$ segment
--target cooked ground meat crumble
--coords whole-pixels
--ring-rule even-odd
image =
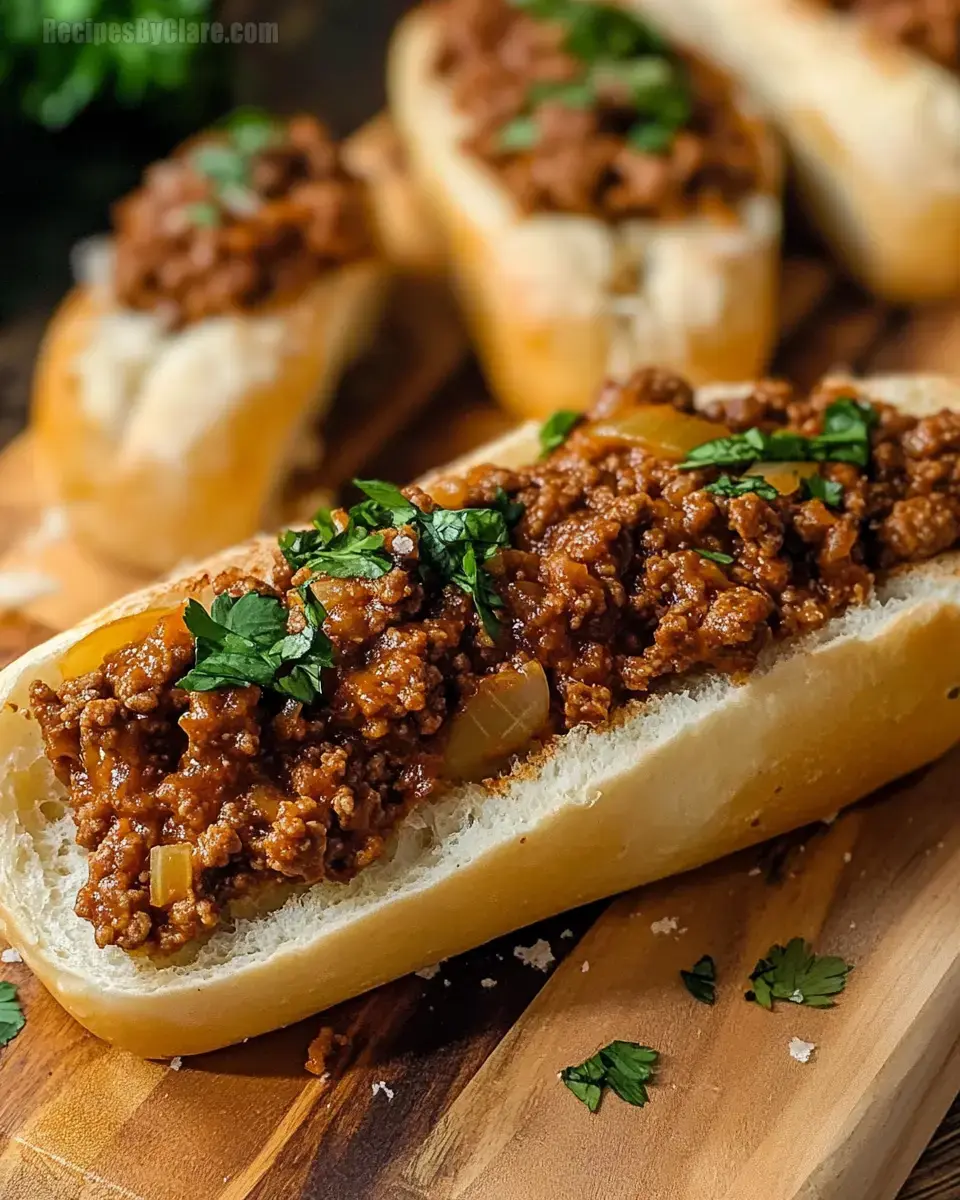
[[[913,48],[934,62],[960,75],[960,0],[827,0],[833,7],[859,14],[884,36]]]
[[[193,644],[178,612],[165,616],[147,637],[110,653],[99,669],[54,688],[35,682],[30,699],[57,775],[69,787],[79,843],[89,851],[89,878],[78,896],[77,913],[94,924],[98,944],[171,951],[215,926],[224,903],[265,883],[346,880],[378,857],[397,822],[439,791],[448,720],[491,674],[537,661],[549,682],[553,734],[584,724],[600,727],[628,701],[642,699],[657,681],[705,665],[740,679],[770,642],[804,633],[869,596],[878,572],[934,556],[960,540],[960,414],[945,410],[918,420],[879,403],[867,469],[844,462],[823,462],[818,472],[843,490],[834,508],[799,491],[767,500],[752,492],[727,498],[704,489],[721,475],[717,466],[689,471],[625,438],[616,424],[652,404],[693,412],[693,392],[681,378],[647,369],[603,391],[592,414],[551,455],[517,472],[487,465],[405,494],[420,510],[488,506],[502,490],[526,507],[508,546],[487,564],[504,606],[499,636],[486,635],[469,596],[454,585],[430,587],[417,575],[418,537],[410,525],[385,535],[393,569],[378,579],[316,577],[311,587],[324,605],[335,665],[326,672],[323,699],[308,705],[253,686],[191,693],[174,686],[194,662]],[[802,397],[782,383],[767,381],[712,404],[707,416],[733,432],[756,428],[819,434],[829,405],[853,389],[831,384]],[[162,843],[192,846],[193,892],[167,907],[150,906],[149,849]],[[295,628],[297,586],[310,577],[279,559],[267,580],[228,571],[213,588],[239,597],[252,589],[287,600]]]
[[[535,90],[584,80],[585,61],[567,48],[568,27],[562,22],[533,15],[507,0],[441,0],[442,41],[438,70],[452,88],[455,105],[469,117],[472,131],[465,146],[497,173],[525,211],[558,211],[593,215],[610,220],[633,217],[674,219],[696,213],[730,221],[733,207],[746,195],[772,188],[758,123],[736,108],[727,79],[694,57],[665,50],[663,59],[678,71],[692,108],[665,146],[647,149],[633,141],[630,132],[640,116],[634,94],[621,80],[603,80],[601,67],[594,102],[547,97],[530,108]],[[504,144],[504,133],[517,118],[529,112],[535,127],[535,144],[517,149]]]
[[[338,146],[315,117],[299,116],[284,122],[269,122],[257,148],[229,129],[212,131],[193,140],[173,156],[147,168],[142,186],[118,203],[113,211],[116,251],[114,287],[118,300],[129,308],[162,312],[174,327],[220,314],[255,309],[271,300],[290,300],[327,269],[370,253],[362,186],[343,169]]]

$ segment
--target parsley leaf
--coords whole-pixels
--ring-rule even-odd
[[[803,484],[805,492],[809,498],[819,499],[828,506],[836,508],[841,506],[843,502],[844,490],[840,483],[828,480],[820,475],[814,475],[804,479]]]
[[[567,1067],[560,1074],[561,1082],[593,1113],[598,1110],[604,1085],[612,1089],[620,1098],[633,1105],[641,1107],[647,1103],[649,1097],[645,1086],[652,1078],[659,1056],[658,1051],[636,1043],[618,1040],[612,1042],[579,1065]]]
[[[725,553],[711,550],[696,548],[696,552],[702,557],[719,564],[728,565],[734,562],[734,557]]]
[[[506,153],[519,152],[531,149],[539,143],[540,133],[538,123],[532,115],[521,115],[514,118],[501,128],[497,136],[499,149]]]
[[[494,610],[502,606],[502,601],[483,563],[510,543],[510,531],[523,515],[523,505],[514,501],[500,488],[490,508],[436,509],[427,513],[413,505],[395,485],[378,480],[357,480],[353,482],[367,497],[349,510],[347,528],[339,532],[328,509],[316,514],[313,530],[287,530],[280,534],[277,542],[290,565],[297,571],[303,568],[332,577],[377,579],[392,569],[393,561],[384,548],[385,540],[381,530],[410,525],[418,537],[421,576],[436,575],[445,583],[453,583],[472,596],[486,633],[493,638],[500,628]]]
[[[209,202],[203,201],[190,204],[185,209],[186,216],[194,226],[212,228],[218,227],[221,223],[221,214],[217,206]]]
[[[194,667],[176,685],[188,691],[205,691],[257,685],[311,704],[320,694],[322,669],[333,665],[332,645],[322,629],[325,612],[321,604],[300,589],[306,623],[303,630],[295,634],[287,633],[288,611],[279,599],[250,592],[239,598],[223,593],[215,598],[209,614],[197,600],[190,599],[184,614],[184,622],[195,638],[196,655]]]
[[[775,999],[819,1008],[834,1007],[831,997],[845,990],[847,973],[854,968],[842,959],[834,956],[818,956],[803,938],[795,937],[785,947],[779,944],[772,946],[765,957],[759,960],[750,978],[754,988],[745,993],[745,998],[771,1011]]]
[[[711,956],[705,955],[700,958],[690,970],[681,970],[680,975],[686,988],[694,998],[703,1003],[713,1006],[716,996],[716,970],[714,961]]]
[[[849,462],[865,468],[869,462],[870,448],[870,431],[878,422],[879,418],[875,409],[869,404],[850,398],[841,398],[829,405],[825,412],[823,433],[812,439],[815,459],[821,461],[834,461]]]
[[[779,494],[776,488],[760,476],[745,476],[735,479],[723,472],[715,482],[706,486],[705,490],[710,493],[727,497],[735,497],[753,493],[768,501],[778,500]]]
[[[870,456],[870,431],[878,420],[877,412],[869,404],[848,398],[839,398],[825,410],[823,433],[810,437],[786,431],[765,432],[757,427],[742,433],[712,440],[694,448],[679,465],[679,469],[694,469],[710,466],[748,465],[758,461],[839,461],[867,467]]]
[[[17,992],[16,986],[6,981],[0,981],[0,1046],[5,1046],[21,1031],[25,1024],[25,1018],[19,1003],[16,998]]]
[[[559,410],[546,420],[539,430],[539,440],[541,448],[541,457],[545,457],[554,450],[560,447],[567,439],[572,431],[584,418],[581,412],[566,410]]]

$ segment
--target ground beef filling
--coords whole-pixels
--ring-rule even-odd
[[[934,62],[960,75],[960,0],[829,0],[834,8],[858,13],[883,35],[916,50]]]
[[[171,158],[150,166],[139,189],[114,206],[116,258],[113,284],[118,300],[129,308],[159,312],[175,327],[220,314],[256,309],[269,302],[291,300],[324,271],[370,252],[361,185],[344,170],[337,145],[314,117],[302,116],[277,125],[274,140],[255,153],[244,154],[225,133],[203,135]]]
[[[465,147],[494,170],[525,211],[558,211],[593,215],[610,221],[628,217],[674,219],[698,213],[729,221],[733,208],[744,196],[770,187],[755,124],[736,109],[727,80],[698,60],[673,54],[686,76],[692,96],[692,115],[666,148],[651,153],[637,148],[626,135],[638,118],[638,109],[620,85],[601,88],[597,102],[589,107],[574,107],[547,99],[533,109],[538,139],[532,147],[517,151],[503,148],[503,128],[527,110],[532,87],[579,80],[585,64],[563,47],[567,33],[565,25],[533,16],[506,0],[441,0],[442,44],[437,70],[452,88],[455,105],[469,117],[472,131]]]
[[[194,648],[178,616],[164,618],[149,636],[110,655],[99,670],[52,688],[37,682],[31,701],[58,776],[69,788],[78,841],[89,853],[89,878],[79,894],[76,912],[93,923],[99,944],[173,950],[216,925],[224,903],[266,884],[346,880],[378,857],[397,822],[438,790],[447,720],[490,674],[536,659],[550,682],[553,732],[606,722],[625,701],[641,699],[658,680],[705,665],[741,678],[769,643],[817,628],[837,613],[868,598],[878,571],[938,554],[960,539],[960,415],[945,411],[918,420],[879,404],[869,469],[826,463],[821,472],[844,489],[837,509],[798,493],[768,501],[753,493],[729,499],[703,490],[719,475],[716,468],[687,472],[586,422],[550,457],[518,472],[483,465],[424,492],[408,487],[406,495],[421,508],[490,505],[501,488],[526,506],[509,548],[488,564],[504,603],[499,637],[485,636],[470,598],[454,586],[430,588],[418,579],[416,533],[408,527],[386,538],[396,567],[378,580],[322,578],[315,583],[335,652],[323,700],[308,707],[254,687],[190,694],[174,686],[192,664]],[[836,386],[801,397],[777,382],[713,403],[709,415],[737,432],[756,426],[818,433]],[[608,426],[643,404],[692,409],[691,388],[674,376],[647,370],[602,394],[594,414]],[[150,906],[149,855],[152,846],[186,842],[192,847],[193,893],[166,907]],[[282,597],[303,580],[279,560],[269,580],[226,574],[213,587],[239,596],[254,587]],[[731,556],[732,563],[711,561],[700,550]]]

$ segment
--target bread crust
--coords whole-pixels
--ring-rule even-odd
[[[812,215],[849,271],[884,299],[909,303],[960,296],[960,79],[906,47],[882,41],[861,19],[807,0],[626,0],[627,5],[650,17],[673,36],[726,68],[748,88],[785,138],[795,166],[797,182]]]
[[[493,174],[461,150],[465,120],[453,107],[447,87],[435,77],[437,14],[426,7],[407,15],[394,35],[387,67],[391,115],[407,148],[412,169],[445,234],[455,279],[487,377],[503,404],[521,417],[543,417],[560,408],[585,409],[605,377],[624,375],[639,364],[656,361],[679,370],[695,382],[750,378],[762,371],[775,337],[780,213],[780,151],[766,128],[756,122],[756,136],[763,150],[771,193],[751,196],[741,205],[739,226],[722,230],[701,222],[626,221],[614,224],[571,214],[523,214]],[[635,281],[625,293],[622,281],[632,275]]]
[[[850,610],[818,633],[771,655],[740,687],[709,674],[625,711],[609,730],[576,729],[492,790],[471,784],[437,800],[405,822],[391,852],[347,885],[321,884],[265,913],[218,931],[188,967],[96,949],[91,928],[72,913],[73,887],[84,860],[72,843],[72,823],[48,812],[54,791],[36,725],[21,708],[29,682],[38,675],[55,682],[60,657],[87,633],[118,617],[171,603],[199,586],[198,573],[136,593],[39,647],[0,674],[0,928],[57,999],[93,1033],[147,1058],[199,1053],[290,1023],[365,990],[566,908],[690,868],[828,814],[939,755],[960,737],[960,553],[895,574],[873,606]],[[960,404],[960,387],[938,379],[867,381],[866,391],[920,413]],[[530,424],[470,457],[510,465],[529,459],[537,427]],[[231,562],[262,571],[274,549],[266,537],[215,557],[204,566],[211,574]],[[63,864],[74,854],[73,877]]]

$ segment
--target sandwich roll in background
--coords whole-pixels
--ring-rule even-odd
[[[313,526],[223,551],[190,576],[136,593],[35,649],[0,673],[0,929],[54,996],[93,1033],[147,1058],[200,1053],[264,1032],[551,914],[686,869],[826,815],[942,753],[960,737],[960,494],[957,489],[960,387],[939,378],[829,379],[804,396],[774,382],[691,389],[676,375],[650,369],[604,389],[585,421],[568,415],[526,426],[403,492],[386,483],[360,480],[361,504],[318,513]]]
[[[926,4],[921,0],[668,0],[627,0],[626,6],[729,71],[752,95],[785,139],[795,167],[798,189],[835,254],[862,283],[890,302],[913,303],[960,296],[960,13],[955,0]]]
[[[396,29],[387,65],[390,109],[425,199],[434,205],[479,357],[497,398],[521,417],[544,417],[558,408],[585,409],[605,377],[625,378],[636,366],[657,361],[681,370],[696,382],[752,377],[763,369],[775,335],[780,210],[780,153],[772,134],[717,72],[664,44],[651,29],[613,7],[566,0],[546,4],[445,0],[413,10]]]
[[[404,175],[395,137],[382,120],[360,132],[349,154],[311,117],[278,118],[243,109],[225,123],[191,140],[171,157],[148,168],[141,187],[114,207],[114,234],[77,248],[77,285],[51,320],[36,367],[31,419],[43,485],[51,502],[63,505],[74,536],[100,556],[154,575],[281,522],[283,486],[292,468],[316,464],[321,452],[320,422],[343,372],[374,338],[394,270],[440,271],[426,218],[416,221],[417,200]]]

